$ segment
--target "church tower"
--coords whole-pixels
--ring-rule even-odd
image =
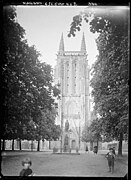
[[[63,149],[64,147],[65,137],[67,134],[65,128],[67,120],[69,124],[68,135],[68,146],[72,149],[78,148],[82,148],[82,144],[81,140],[82,130],[84,126],[89,124],[90,119],[89,94],[89,71],[90,71],[87,58],[86,46],[84,32],[82,38],[80,51],[65,51],[64,47],[64,43],[63,34],[62,34],[60,42],[59,49],[57,56],[57,63],[55,67],[55,84],[59,84],[60,89],[61,93],[61,98],[58,103],[58,120],[60,125],[61,125],[62,130],[61,145]]]

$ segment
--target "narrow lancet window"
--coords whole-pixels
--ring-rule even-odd
[[[67,94],[69,91],[69,63],[67,63],[67,81],[66,88],[67,86],[66,90],[67,88]]]

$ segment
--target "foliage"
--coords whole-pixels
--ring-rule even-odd
[[[93,67],[93,71],[92,73],[93,77],[91,81],[91,85],[93,88],[92,94],[94,98],[96,111],[101,115],[101,117],[103,128],[106,134],[110,134],[111,137],[119,140],[120,133],[127,134],[128,122],[128,82],[129,78],[128,73],[128,64],[129,66],[128,55],[129,50],[128,43],[128,33],[127,29],[128,25],[126,18],[128,19],[126,12],[119,15],[119,19],[117,16],[113,18],[113,14],[107,14],[101,19],[101,23],[99,21],[99,27],[95,26],[94,29],[96,31],[102,29],[102,32],[97,40],[97,46],[99,51],[99,55]],[[106,19],[107,24],[108,25],[104,24]],[[94,20],[92,24],[93,27]]]
[[[93,89],[92,94],[95,104],[95,110],[101,117],[100,119],[103,131],[103,135],[108,138],[115,139],[122,141],[125,137],[127,140],[128,134],[128,114],[129,104],[128,95],[129,91],[128,87],[129,77],[129,51],[128,34],[129,24],[128,19],[129,13],[129,9],[127,8],[121,10],[119,7],[110,7],[102,8],[98,7],[94,8],[87,8],[86,12],[79,14],[79,19],[86,19],[90,26],[90,31],[94,33],[99,33],[99,36],[96,42],[99,53],[96,61],[92,67],[92,75],[93,77],[91,81],[91,85]],[[68,36],[74,35],[75,31],[77,30],[76,25],[72,22]],[[78,23],[80,26],[81,22]]]
[[[61,131],[60,126],[59,126],[55,124],[55,120],[56,114],[55,109],[53,109],[50,111],[46,109],[45,111],[41,111],[41,115],[40,113],[38,118],[37,116],[37,121],[34,122],[31,118],[30,121],[26,123],[26,127],[25,125],[23,129],[23,134],[22,138],[24,139],[31,140],[37,140],[38,142],[37,151],[40,151],[40,140],[44,141],[45,139],[48,140],[55,140],[59,139],[59,138]]]
[[[91,132],[89,127],[84,127],[83,131],[82,132],[82,141],[85,142],[93,142],[94,140],[93,133]]]
[[[47,140],[54,140],[58,139],[60,135],[60,131],[59,126],[55,125],[55,121],[56,113],[54,109],[51,110],[53,111],[45,110],[47,111],[43,111],[41,112],[41,116],[39,116],[39,117],[35,125],[36,125],[36,130],[35,139],[38,140],[42,139],[44,142],[45,138]]]
[[[90,129],[93,134],[94,140],[96,141],[100,141],[101,140],[102,130],[101,123],[100,119],[96,118],[98,119],[95,119],[91,122]]]
[[[114,30],[117,28],[119,28],[119,33],[116,31],[115,32],[117,33],[118,37],[122,31],[124,33],[126,30],[127,32],[128,23],[129,9],[125,8],[121,9],[121,7],[115,7],[109,6],[103,7],[105,8],[98,6],[94,7],[91,7],[85,8],[85,10],[77,15],[73,17],[73,21],[70,25],[70,30],[68,34],[68,37],[75,36],[75,34],[78,29],[79,32],[82,25],[82,22],[83,20],[90,25],[90,31],[93,33],[97,33],[95,32],[102,34],[103,32],[107,32],[108,33],[111,29]],[[124,26],[122,26],[123,24],[124,22]]]
[[[25,126],[25,123],[22,130],[23,130],[22,138],[21,139],[31,140],[35,140],[36,128],[36,126],[33,120],[31,118],[29,122],[28,120]]]
[[[38,120],[41,115],[41,111],[45,111],[46,110],[51,111],[56,103],[54,97],[58,97],[59,91],[56,87],[52,85],[53,80],[52,73],[53,72],[51,66],[45,63],[41,63],[39,59],[41,54],[36,50],[35,46],[29,46],[25,37],[25,31],[16,20],[16,12],[14,7],[10,6],[5,6],[3,9],[3,31],[4,35],[3,42],[3,52],[2,75],[2,89],[4,96],[2,97],[3,103],[3,110],[2,129],[3,133],[2,134],[2,138],[8,139],[13,138],[20,138],[24,137],[24,130],[26,125],[28,130],[29,128],[31,133],[31,129],[34,130],[34,125],[32,124],[38,123]],[[30,138],[33,138],[35,136],[32,134],[30,134]]]
[[[101,123],[100,119],[96,118],[97,119],[93,119],[93,120],[90,125],[90,126],[85,127],[83,131],[82,137],[82,141],[89,142],[95,142],[100,141],[102,140],[101,136],[102,134],[102,130]]]

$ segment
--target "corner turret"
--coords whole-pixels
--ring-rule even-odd
[[[62,33],[60,42],[59,47],[59,53],[63,53],[64,51],[64,44],[63,33]]]

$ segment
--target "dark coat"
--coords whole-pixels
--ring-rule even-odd
[[[32,174],[33,173],[31,169],[29,168],[27,169],[22,169],[19,175],[20,176],[28,176]]]

